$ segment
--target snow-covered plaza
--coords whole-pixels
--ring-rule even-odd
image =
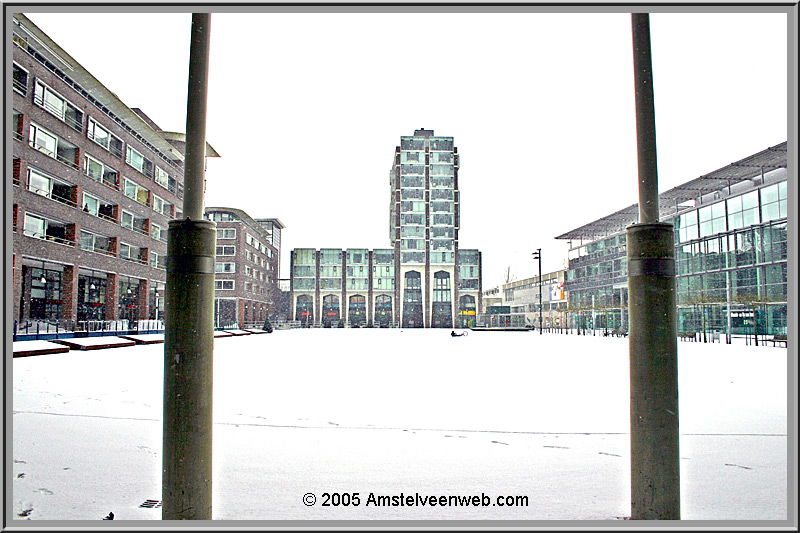
[[[627,339],[528,332],[469,332],[468,336],[453,339],[448,330],[305,329],[214,340],[214,445],[213,513],[215,520],[617,520],[630,516],[629,359]],[[139,507],[145,500],[161,500],[163,343],[15,358],[13,362],[13,518],[20,520],[99,520],[113,511],[116,520],[160,520],[160,507]],[[787,348],[679,342],[679,373],[682,518],[686,520],[787,520]],[[489,496],[490,505],[455,505],[450,496]],[[421,505],[416,497],[445,496],[446,505]]]

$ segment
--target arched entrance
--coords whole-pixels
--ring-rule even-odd
[[[474,327],[476,322],[476,308],[475,297],[471,295],[464,295],[459,298],[459,328],[467,328]]]
[[[405,274],[404,278],[405,282],[403,294],[403,304],[402,327],[407,328],[420,328],[424,327],[423,319],[421,274],[417,271],[410,271]]]
[[[391,324],[393,319],[392,306],[392,298],[388,295],[378,295],[375,300],[375,316],[374,323],[379,327],[389,327]]]
[[[450,285],[450,274],[445,271],[436,271],[434,275],[433,300],[432,313],[432,327],[437,328],[452,328],[452,307]]]
[[[354,295],[349,298],[348,314],[348,318],[351,327],[363,327],[366,323],[366,298],[362,295]]]
[[[339,298],[335,295],[328,295],[322,298],[322,319],[323,327],[333,327],[338,326],[338,322],[340,321],[340,305]]]
[[[295,319],[301,322],[303,327],[306,327],[314,321],[313,298],[311,295],[300,295],[297,297],[295,309],[296,309]]]

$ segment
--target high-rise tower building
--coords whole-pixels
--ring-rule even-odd
[[[435,136],[432,130],[419,129],[411,136],[402,136],[400,145],[396,148],[390,177],[391,191],[391,242],[395,251],[395,268],[399,275],[398,289],[403,303],[402,322],[407,327],[423,324],[427,327],[452,327],[453,302],[457,300],[457,281],[456,256],[458,249],[458,188],[457,184],[458,156],[452,137]]]
[[[298,249],[292,251],[291,286],[292,317],[305,323],[329,326],[342,322],[352,325],[449,328],[474,326],[481,293],[481,258],[480,251],[459,249],[459,200],[458,179],[459,157],[452,137],[435,136],[432,130],[419,129],[411,136],[403,136],[394,154],[390,177],[390,242],[393,248],[380,250]]]

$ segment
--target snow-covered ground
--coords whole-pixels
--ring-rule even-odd
[[[471,332],[467,337],[451,338],[448,330],[310,329],[215,339],[214,349],[214,518],[221,520],[612,520],[630,516],[629,380],[627,339],[519,332]],[[99,520],[112,510],[118,520],[160,519],[161,509],[138,507],[147,500],[161,500],[161,461],[163,344],[17,358],[13,362],[13,516],[21,520]],[[689,520],[787,520],[787,348],[679,342],[682,519]],[[374,506],[379,496],[417,495],[424,496],[509,496],[527,496],[527,506]],[[351,505],[323,506],[324,493],[349,494]],[[315,494],[316,505],[303,505],[307,493]]]

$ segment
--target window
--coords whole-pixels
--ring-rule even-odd
[[[220,273],[235,273],[236,269],[236,264],[233,262],[215,262],[215,272]]]
[[[100,199],[94,196],[87,193],[83,193],[83,210],[95,216],[98,216],[101,203]]]
[[[114,188],[118,188],[118,175],[117,171],[107,166],[98,160],[88,155],[84,155],[84,173],[88,176],[97,181],[101,182]]]
[[[165,201],[160,197],[156,195],[153,195],[153,209],[158,212],[164,214],[165,208]]]
[[[27,236],[57,242],[64,244],[73,245],[74,243],[66,239],[67,233],[67,224],[43,216],[30,213],[25,213],[25,218],[23,228],[23,234]]]
[[[35,124],[31,124],[30,129],[30,135],[29,139],[32,147],[52,157],[56,158],[57,152],[58,138],[54,135]]]
[[[75,206],[75,202],[71,199],[71,195],[74,185],[61,181],[34,168],[28,167],[28,190],[36,194],[50,198],[70,205]]]
[[[150,234],[152,238],[161,241],[166,241],[166,236],[164,228],[156,224],[150,223]]]
[[[234,290],[235,286],[235,280],[215,280],[215,290]]]
[[[87,133],[87,137],[110,152],[118,157],[123,156],[123,143],[121,139],[114,135],[107,129],[90,117],[88,120]]]
[[[17,64],[15,62],[13,65],[13,89],[17,92],[23,96],[27,96],[28,71]]]
[[[154,178],[156,183],[157,183],[165,188],[169,188],[169,177],[166,171],[155,165],[155,176]]]
[[[127,149],[125,161],[131,166],[141,172],[144,172],[144,156],[134,149],[128,145]]]
[[[123,259],[145,264],[147,263],[140,258],[147,255],[146,249],[141,248],[137,246],[122,242],[121,242],[119,246],[119,257]]]
[[[82,250],[91,251],[101,253],[108,255],[114,255],[113,251],[111,248],[111,240],[107,237],[83,230],[81,230],[80,237],[80,246]]]
[[[83,112],[49,87],[37,80],[35,88],[34,103],[55,116],[77,131],[81,131],[82,127]]]
[[[150,266],[154,268],[166,269],[166,256],[155,252],[150,252]]]
[[[236,228],[223,228],[216,230],[216,240],[225,239],[236,239]]]
[[[786,217],[788,208],[787,199],[787,183],[785,181],[760,189],[761,199],[761,206],[762,220],[766,222]]]
[[[236,254],[235,246],[216,246],[216,255],[228,256],[232,256]]]
[[[148,201],[149,191],[136,183],[126,178],[124,181],[124,195],[144,205],[148,205]]]
[[[126,228],[131,229],[140,233],[147,234],[145,228],[147,224],[147,220],[143,217],[138,216],[130,212],[123,210],[121,214],[121,226]]]

